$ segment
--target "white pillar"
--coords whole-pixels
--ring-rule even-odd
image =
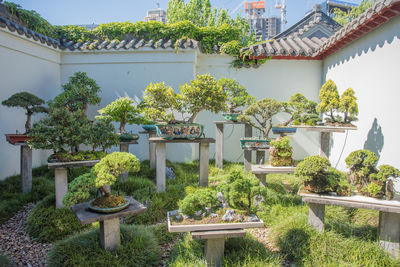
[[[222,123],[216,123],[216,145],[215,143],[216,148],[216,152],[215,163],[217,168],[223,168],[223,152],[224,134],[224,124]]]
[[[156,143],[156,186],[157,192],[165,192],[166,188],[166,144],[164,143]]]
[[[208,182],[209,162],[209,143],[200,143],[199,146],[199,186],[208,186]]]
[[[60,208],[64,207],[62,201],[68,189],[67,169],[68,168],[56,168],[54,169],[55,175],[55,184],[56,204],[56,208]]]
[[[208,266],[221,266],[223,255],[224,257],[224,238],[211,238],[206,240],[205,253],[206,258]]]

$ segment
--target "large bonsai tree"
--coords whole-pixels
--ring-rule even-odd
[[[339,107],[339,111],[343,112],[344,115],[343,120],[344,123],[350,123],[353,121],[357,120],[358,110],[358,106],[356,101],[357,99],[355,96],[354,91],[352,88],[348,88],[342,95],[340,101]]]
[[[2,100],[2,105],[9,107],[18,107],[22,108],[26,110],[27,119],[25,125],[25,131],[26,133],[30,132],[31,126],[31,119],[33,114],[36,113],[46,113],[48,109],[42,106],[45,102],[44,100],[28,92],[21,92],[19,93],[13,94],[11,97],[3,101]]]
[[[119,129],[121,135],[125,133],[125,128],[126,124],[140,124],[146,120],[140,115],[141,111],[136,104],[134,100],[128,97],[122,97],[117,99],[102,109],[98,110],[99,116],[96,116],[96,118],[102,119],[106,118],[116,122],[120,123]]]
[[[272,127],[272,117],[277,114],[282,110],[282,103],[279,102],[273,99],[268,98],[264,98],[252,104],[244,111],[243,115],[239,116],[239,120],[247,123],[253,127],[261,131],[265,139],[269,139],[269,133]]]
[[[338,122],[338,118],[335,114],[339,108],[340,104],[340,100],[339,95],[336,84],[331,80],[328,80],[321,88],[319,94],[319,98],[321,102],[318,104],[317,108],[317,112],[324,113],[329,117],[325,120],[333,123]]]
[[[247,106],[255,102],[256,98],[248,94],[245,87],[243,86],[238,82],[232,79],[226,78],[223,77],[218,80],[218,85],[220,85],[228,94],[227,106],[229,113],[238,113],[237,108],[240,107]]]
[[[304,124],[313,126],[317,124],[321,120],[316,110],[317,103],[313,101],[308,100],[305,96],[299,93],[297,93],[292,96],[288,102],[282,102],[283,107],[283,111],[290,114],[290,118],[281,125],[286,126],[292,123],[292,124],[297,125]]]

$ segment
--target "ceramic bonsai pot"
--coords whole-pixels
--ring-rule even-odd
[[[147,131],[149,132],[154,131],[156,131],[156,129],[155,125],[150,124],[148,125],[142,125],[142,128]]]
[[[198,138],[202,135],[204,130],[204,126],[199,124],[191,123],[193,124],[177,124],[159,125],[155,125],[157,131],[157,135],[168,140],[177,139],[187,139],[192,140]]]
[[[130,203],[130,201],[128,198],[124,197],[123,197],[126,201],[124,204],[116,207],[110,208],[102,208],[95,206],[92,205],[92,204],[95,199],[94,199],[89,202],[89,206],[88,206],[90,210],[100,213],[114,213],[124,209],[128,207]]]
[[[223,113],[222,115],[224,119],[228,121],[232,121],[236,122],[238,121],[238,117],[242,114],[240,113]]]
[[[6,138],[6,139],[9,143],[15,145],[13,144],[20,143],[24,143],[31,138],[26,134],[5,134]]]
[[[119,141],[122,142],[129,142],[140,139],[138,134],[124,133],[125,134],[119,134]]]
[[[273,134],[283,134],[287,135],[288,134],[292,134],[296,133],[297,129],[296,127],[272,127],[272,130]]]
[[[270,141],[269,139],[253,138],[241,138],[240,140],[242,149],[269,149],[269,145]]]

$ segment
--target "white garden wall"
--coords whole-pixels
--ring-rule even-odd
[[[399,29],[400,17],[397,17],[344,48],[325,59],[323,64],[324,80],[331,79],[337,84],[340,94],[349,87],[353,88],[358,99],[359,113],[359,121],[355,123],[358,127],[358,131],[350,131],[338,167],[345,170],[345,159],[349,153],[355,150],[364,148],[369,149],[380,155],[379,164],[390,164],[398,168],[400,167],[399,155],[400,145],[398,138],[399,123],[398,108],[400,96],[399,76],[400,62],[400,33]],[[333,134],[333,145],[330,157],[331,162],[335,164],[338,160],[345,141],[346,134]]]
[[[0,102],[6,99],[13,94],[22,91],[28,91],[40,97],[45,100],[49,100],[58,94],[60,83],[60,52],[27,38],[21,36],[16,34],[0,29]],[[20,147],[9,144],[6,140],[4,134],[9,133],[15,133],[17,129],[20,133],[24,133],[24,128],[26,117],[23,109],[15,108],[10,108],[0,105],[0,151],[0,180],[11,175],[19,173],[20,155]],[[34,150],[33,155],[33,165],[38,166],[45,163],[48,153],[42,150]],[[39,115],[35,115],[34,120],[38,118]]]

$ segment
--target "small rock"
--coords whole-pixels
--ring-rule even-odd
[[[255,206],[259,206],[263,201],[264,203],[265,199],[264,197],[260,195],[255,195],[257,196],[254,196],[253,201],[253,205]]]
[[[184,214],[182,215],[183,219],[186,219],[184,220],[191,218],[191,216],[185,215]]]
[[[169,211],[170,216],[174,217],[178,215],[180,215],[180,214],[179,210],[174,210],[170,212]]]
[[[226,202],[222,204],[222,207],[225,208],[229,208],[229,204]]]
[[[217,197],[220,203],[225,203],[226,201],[226,200],[222,192],[218,192],[217,195]]]
[[[207,216],[207,214],[209,213],[205,212],[201,214],[201,218],[202,216],[203,218]]]
[[[248,222],[256,222],[260,221],[260,220],[257,215],[253,215],[255,214],[251,215],[248,217]]]
[[[233,209],[229,209],[229,211],[228,209],[224,215],[223,214],[222,220],[228,222],[230,222],[234,220],[235,215],[235,211]]]
[[[211,213],[210,216],[211,218],[215,218],[219,216],[219,215],[215,213]]]
[[[198,217],[202,216],[202,212],[203,214],[202,210],[199,210],[194,213],[194,217]]]
[[[242,222],[244,220],[243,215],[242,217],[239,213],[236,217],[236,220]]]
[[[173,168],[171,167],[166,167],[166,177],[171,180],[174,180],[176,177],[176,175]]]
[[[205,210],[206,213],[208,214],[212,213],[212,209],[208,207],[206,207]]]

